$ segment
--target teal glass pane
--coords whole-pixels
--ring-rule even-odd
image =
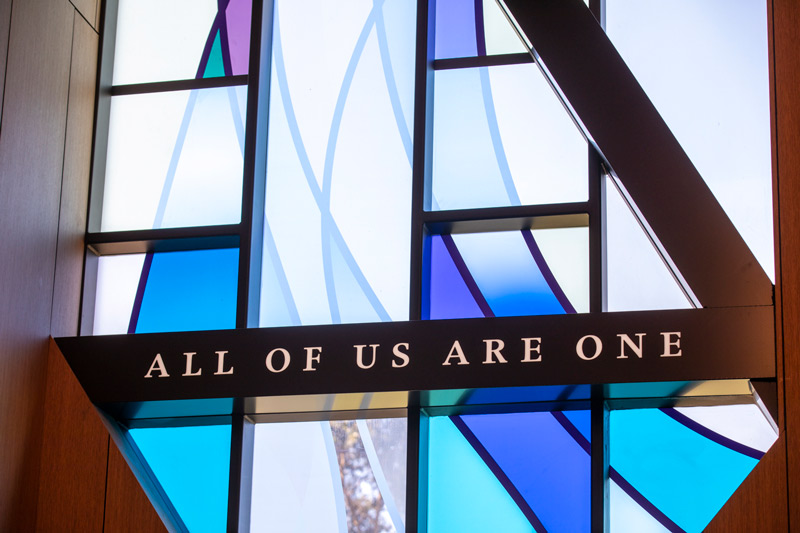
[[[405,488],[406,418],[387,419],[324,421],[257,424],[255,431],[250,520],[250,532],[282,531],[339,532],[343,531],[404,532]]]
[[[138,314],[132,321],[136,333],[145,333],[169,331],[185,331],[227,329],[235,327],[238,268],[238,249],[211,250],[159,253],[152,254],[149,272],[143,269],[143,276],[146,283]],[[137,310],[134,303],[134,315]]]
[[[440,70],[435,72],[434,95],[432,192],[431,209],[436,210],[540,204],[582,201],[587,200],[587,143],[535,64]]]
[[[447,533],[455,531],[466,533],[483,533],[489,531],[501,531],[507,533],[536,531],[532,525],[494,474],[459,430],[448,417],[431,417],[429,421],[427,500],[427,531],[434,533]]]
[[[576,311],[571,299],[581,303],[579,309],[584,312],[588,307],[588,235],[584,228],[571,229],[469,233],[435,236],[431,237],[429,318],[460,318],[474,316],[511,316],[557,314]],[[543,242],[554,246],[542,247],[537,243],[540,236]],[[578,239],[570,241],[571,232],[578,232]],[[556,271],[550,267],[550,262],[557,266]],[[551,236],[563,238],[553,240]]]
[[[101,231],[113,231],[237,223],[241,220],[244,138],[247,91],[246,86],[115,96],[111,102],[108,143],[105,166]]]
[[[688,532],[702,531],[757,463],[764,453],[711,430],[674,409],[636,409],[611,411],[609,432],[611,476],[623,491],[658,522],[667,527],[675,525]],[[612,531],[626,531],[624,524],[636,518],[626,517],[619,509],[631,506],[630,502],[616,503],[612,492],[611,508],[617,519],[617,525],[611,523]],[[747,423],[745,418],[740,423]]]
[[[405,320],[408,315],[412,143],[416,29],[416,3],[396,0],[379,3],[336,3],[325,0],[296,0],[275,2],[269,102],[269,129],[266,171],[265,218],[259,324],[267,326]]]
[[[193,533],[226,531],[231,435],[231,427],[226,424],[225,425],[147,428],[137,428],[129,430],[130,435],[173,506],[188,529]]]

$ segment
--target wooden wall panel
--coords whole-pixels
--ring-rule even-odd
[[[125,460],[112,441],[109,453],[108,474],[108,486],[106,498],[105,533],[163,533],[166,529],[157,514],[138,482],[129,468]]]
[[[48,532],[79,531],[85,533],[102,533],[105,495],[107,459],[110,438],[95,410],[55,344],[51,338],[48,362],[46,405],[44,416],[44,436],[42,448],[42,461],[38,504],[37,531]]]
[[[8,47],[8,42],[10,29],[11,9],[11,0],[0,0],[0,117],[2,117],[3,96],[3,92],[5,80],[6,63]]]
[[[4,106],[0,131],[0,226],[3,231],[0,241],[0,393],[0,480],[0,531],[30,531],[35,527],[40,458],[45,369],[48,350],[68,89],[69,66],[74,11],[66,1],[26,0],[13,2],[4,92]]]
[[[97,29],[96,20],[96,16],[99,0],[70,0],[70,1],[83,19],[95,29]]]
[[[84,236],[86,228],[89,183],[90,179],[99,36],[82,17],[76,16],[74,22],[64,158],[61,192],[56,271],[54,283],[53,312],[51,331],[54,337],[77,335],[82,282],[84,249]]]
[[[800,4],[795,0],[773,0],[774,16],[775,94],[777,117],[777,161],[779,202],[780,286],[782,301],[782,329],[784,362],[785,434],[787,451],[789,522],[792,530],[800,531],[800,289],[800,191],[800,55],[798,51],[800,47]]]

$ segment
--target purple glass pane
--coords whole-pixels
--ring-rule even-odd
[[[475,0],[436,0],[435,29],[435,59],[461,57],[472,57],[477,56],[475,14]]]
[[[251,24],[252,0],[230,0],[226,12],[229,51],[233,75],[241,75],[248,74],[249,60],[249,51]]]
[[[436,235],[431,238],[430,283],[430,319],[461,318],[472,318],[484,316],[453,261],[440,235]]]

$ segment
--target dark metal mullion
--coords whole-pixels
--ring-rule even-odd
[[[432,111],[433,91],[434,24],[435,0],[418,0],[417,6],[415,71],[412,182],[409,320],[421,320],[427,307],[428,276],[424,214],[430,207],[430,182],[432,143]],[[421,445],[420,424],[420,392],[409,392],[407,419],[406,495],[405,531],[409,533],[426,530],[425,517],[420,515],[420,488],[427,480],[420,467],[420,449]]]
[[[253,232],[253,217],[263,218],[263,199],[255,200],[254,191],[263,189],[255,185],[258,169],[256,152],[258,148],[260,86],[261,82],[262,20],[262,2],[254,1],[252,5],[250,47],[248,75],[248,91],[245,133],[241,220],[239,227],[239,263],[237,295],[236,328],[248,328],[249,322],[252,252],[254,248],[260,252],[260,245],[253,246],[252,239],[260,236],[260,232]],[[244,398],[234,398],[232,418],[227,517],[227,532],[249,531],[250,489],[252,481],[253,426],[245,420]],[[254,214],[257,205],[260,212]]]
[[[608,425],[609,411],[605,401],[603,385],[593,385],[591,393],[591,447],[590,486],[591,532],[599,532],[609,531],[608,494]]]
[[[225,76],[209,78],[196,78],[190,79],[140,83],[111,86],[108,90],[111,96],[131,95],[201,89],[215,88],[244,85],[248,84],[249,79],[249,75],[238,75],[234,76]]]
[[[604,213],[603,175],[600,157],[592,146],[588,144],[588,159],[589,211],[589,260],[590,312],[597,313],[606,311],[605,234],[603,211]]]
[[[230,225],[206,226],[109,232],[87,233],[85,237],[86,244],[90,251],[100,255],[206,249],[234,247],[238,246],[240,229],[238,224]]]
[[[529,53],[524,52],[522,53],[502,54],[494,55],[454,58],[436,59],[432,61],[433,70],[441,70],[469,68],[507,65],[533,63],[534,61]]]

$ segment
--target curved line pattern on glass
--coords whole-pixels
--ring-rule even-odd
[[[332,186],[333,164],[338,134],[352,81],[368,37],[373,27],[380,28],[382,2],[375,3],[362,29],[349,61],[343,82],[340,88],[328,137],[323,174],[322,187],[319,186],[301,135],[289,88],[281,40],[278,6],[274,7],[276,22],[274,26],[273,53],[276,83],[293,145],[307,184],[320,213],[321,221],[321,242],[325,285],[332,323],[342,322],[336,293],[336,283],[333,271],[332,245],[337,248],[347,268],[379,319],[383,321],[392,320],[388,313],[356,261],[330,210],[330,198]],[[406,156],[410,158],[410,137],[408,125],[404,121],[394,78],[386,67],[391,67],[388,46],[381,52],[386,84],[401,139],[403,139]],[[272,258],[274,262],[279,263],[277,253]],[[378,31],[379,49],[382,32]]]
[[[502,180],[504,186],[509,199],[510,205],[515,206],[522,205],[514,183],[503,145],[502,138],[499,129],[487,67],[478,67],[479,74],[481,85],[481,90],[488,127],[493,148]]]
[[[375,24],[380,55],[383,67],[384,75],[389,96],[399,133],[403,143],[409,163],[412,163],[413,151],[412,141],[409,127],[405,120],[403,112],[397,85],[394,75],[394,68],[392,64],[387,37],[387,33],[383,11],[377,12]]]
[[[336,152],[336,145],[345,106],[356,69],[358,65],[369,35],[375,23],[376,11],[380,9],[384,0],[376,0],[364,23],[348,63],[340,88],[333,114],[327,143],[322,180],[322,203],[319,210],[330,213],[330,207],[333,165],[334,156]],[[321,217],[321,233],[322,261],[329,306],[333,323],[341,323],[340,312],[333,273],[330,245],[330,224],[334,222],[331,217]]]
[[[540,520],[516,486],[506,474],[479,440],[462,419],[461,416],[456,415],[448,417],[481,458],[502,485],[530,523],[536,532],[541,533],[545,533],[546,530]]]
[[[494,317],[495,315],[478,286],[453,240],[451,235],[445,234],[440,236],[451,258],[463,280],[468,288],[470,293],[485,317]]]
[[[532,234],[532,230],[521,230],[522,235],[535,262],[552,292],[566,313],[576,313],[575,309],[560,286],[544,258]]]
[[[752,458],[758,460],[763,458],[764,452],[758,450],[737,442],[714,431],[693,420],[685,415],[672,408],[659,408],[662,412],[676,421],[706,438],[714,442],[731,450]]]
[[[396,504],[395,499],[384,474],[383,469],[365,419],[358,419],[356,423],[363,447],[368,460],[369,465],[386,509],[390,516],[394,527],[397,533],[405,533],[404,518],[399,511]],[[371,395],[365,395],[364,401],[368,401],[367,397]]]
[[[320,421],[319,424],[322,432],[328,459],[328,464],[330,471],[336,510],[338,520],[339,532],[344,533],[348,532],[344,489],[341,480],[341,476],[334,439],[332,433],[333,429],[329,421]]]

